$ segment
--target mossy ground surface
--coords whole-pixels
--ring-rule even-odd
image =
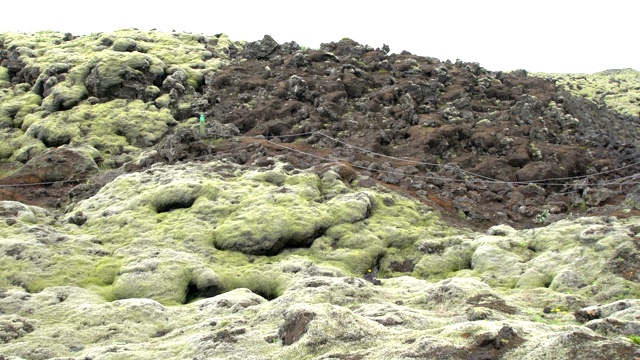
[[[454,353],[468,350],[475,340],[498,332],[507,323],[519,335],[538,345],[544,336],[564,333],[590,335],[608,349],[627,344],[583,328],[571,314],[588,305],[638,297],[638,282],[612,270],[618,255],[636,251],[638,219],[590,218],[559,222],[540,229],[518,231],[503,225],[484,234],[445,225],[429,207],[381,188],[359,188],[344,182],[330,167],[322,173],[290,171],[281,163],[258,171],[218,161],[154,167],[142,172],[120,176],[94,196],[66,209],[66,214],[57,214],[15,202],[2,202],[2,239],[0,318],[11,322],[12,340],[0,345],[2,353],[27,358],[70,356],[177,358],[204,356],[215,357],[237,351],[260,358],[314,358],[323,354],[364,354],[365,358],[387,358],[389,346],[407,356],[420,352],[420,338]],[[305,317],[310,321],[296,344],[284,345],[281,334]],[[265,255],[251,249],[271,242],[282,238],[287,245]],[[83,335],[53,342],[53,334],[69,334],[81,328]],[[238,246],[229,250],[220,245],[221,231]],[[88,217],[81,226],[66,221],[77,212]],[[364,279],[371,271],[382,282],[377,286]],[[314,220],[302,223],[301,214]],[[117,355],[105,355],[114,348]]]

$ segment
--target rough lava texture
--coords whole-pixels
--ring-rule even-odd
[[[280,43],[268,35],[254,42],[231,41],[225,34],[210,36],[129,29],[83,36],[53,32],[0,34],[0,359],[467,359],[640,359],[640,188],[638,184],[640,124],[634,70],[608,71],[589,77],[490,71],[475,63],[446,61],[362,45],[348,38],[306,50],[294,42]]]

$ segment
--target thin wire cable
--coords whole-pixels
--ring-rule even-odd
[[[401,174],[407,177],[429,180],[449,181],[467,183],[499,184],[508,185],[523,185],[543,183],[544,185],[569,187],[580,186],[576,184],[558,183],[549,182],[560,180],[573,180],[586,179],[601,175],[607,174],[640,165],[640,161],[634,163],[610,170],[587,175],[571,177],[555,178],[551,178],[528,181],[507,181],[496,179],[478,174],[457,167],[454,169],[464,174],[478,178],[479,179],[457,179],[450,177],[438,175],[434,176],[414,175]],[[269,144],[297,153],[312,157],[328,162],[335,162],[336,160],[292,148],[269,140],[272,139],[286,137],[300,137],[310,135],[319,135],[330,140],[375,156],[421,165],[440,167],[446,167],[447,164],[437,164],[390,156],[362,148],[334,138],[318,131],[284,135],[276,135],[268,136],[260,135],[251,137],[249,136],[236,136],[213,133],[211,134],[221,138],[242,139],[246,139],[250,141],[264,141]],[[639,184],[640,181],[619,181],[627,178],[636,180],[640,174],[633,174],[622,178],[609,181],[605,181],[594,185],[605,186],[613,186],[632,185]],[[11,184],[0,185],[0,188],[49,185],[71,182],[77,182],[89,180],[89,178],[50,182]],[[258,145],[257,143],[253,142],[246,145],[194,158],[196,160],[213,156],[220,154],[224,154]],[[374,170],[351,164],[352,167],[368,171],[375,171],[381,173],[402,173],[394,170],[386,170],[378,169]]]
[[[233,148],[222,151],[218,151],[214,153],[200,156],[192,158],[191,160],[198,160],[210,157],[213,157],[217,155],[221,155],[229,153],[247,148],[249,148],[257,145],[256,143],[252,143],[250,144]]]
[[[72,182],[80,182],[89,180],[92,178],[84,178],[82,179],[74,179],[57,181],[47,182],[30,183],[10,184],[0,184],[0,188],[20,187],[33,186],[41,186],[45,185],[62,184]]]
[[[448,181],[464,183],[473,183],[496,184],[521,185],[527,185],[533,182],[527,182],[519,181],[511,182],[499,180],[493,180],[459,179],[443,176],[435,176],[409,175],[403,174],[404,176],[413,178],[424,179],[435,179],[444,181]],[[335,162],[336,160],[306,152],[267,140],[267,143],[297,153],[316,158],[329,162]],[[618,185],[627,185],[640,184],[640,180],[636,182],[611,182],[603,185],[609,186]],[[545,185],[556,186],[572,186],[565,183],[545,183]],[[398,171],[377,169],[373,171],[385,173],[399,173]],[[371,169],[351,164],[352,167],[369,171],[372,171]]]
[[[402,158],[390,156],[374,152],[342,141],[331,137],[318,131],[318,134],[333,141],[337,142],[346,146],[360,150],[364,152],[391,159],[401,161],[422,165],[442,167],[446,165],[423,162]],[[622,170],[631,167],[640,165],[640,161],[614,169],[592,174],[570,177],[549,178],[529,181],[523,183],[544,183],[548,186],[547,181],[568,180],[577,180],[606,174]],[[458,169],[462,172],[475,177],[482,178],[498,183],[519,183],[517,182],[510,182],[488,177],[462,169]]]

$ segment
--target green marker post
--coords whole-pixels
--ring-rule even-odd
[[[200,116],[200,133],[204,138],[205,134],[205,117],[203,113],[201,113]]]

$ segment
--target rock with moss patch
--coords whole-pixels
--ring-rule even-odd
[[[161,60],[154,56],[135,52],[126,54],[109,52],[102,52],[95,62],[86,78],[85,84],[91,96],[95,96],[101,99],[110,100],[118,98],[129,99],[136,99],[149,86],[154,85],[159,86],[163,76],[165,74],[166,66]]]
[[[350,311],[341,307],[325,304],[296,304],[287,310],[284,315],[284,322],[278,332],[284,346],[295,345],[293,348],[285,349],[289,353],[301,347],[314,351],[336,341],[343,343],[358,342],[370,337],[376,336],[385,331],[383,326],[375,322],[356,315]]]
[[[120,52],[127,52],[140,51],[140,48],[135,40],[126,37],[123,37],[116,39],[112,46],[113,51]]]
[[[86,148],[85,151],[68,146],[62,146],[60,147],[47,149],[30,160],[22,167],[11,175],[1,180],[3,183],[31,183],[69,181],[69,180],[84,181],[91,175],[98,172],[99,168],[91,154],[92,150],[95,157],[100,155],[95,153],[95,149]]]
[[[14,340],[24,336],[34,330],[34,325],[28,320],[20,317],[14,316],[7,317],[3,316],[0,319],[0,343],[8,343]]]

